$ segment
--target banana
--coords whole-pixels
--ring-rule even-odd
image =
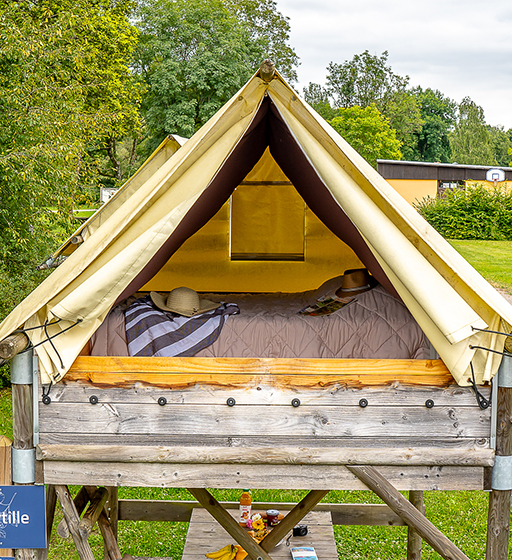
[[[218,560],[233,560],[236,555],[238,550],[235,545],[230,544],[214,552],[204,554],[208,558]]]

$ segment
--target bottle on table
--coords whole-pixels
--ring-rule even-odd
[[[240,498],[239,513],[239,525],[246,527],[247,520],[251,518],[251,507],[252,499],[251,494],[249,489],[244,489],[242,494]]]

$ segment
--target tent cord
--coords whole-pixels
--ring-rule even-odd
[[[19,329],[15,330],[12,334],[23,333],[34,330],[36,330],[41,328],[45,328],[45,324],[27,328]],[[46,324],[48,325],[46,326],[52,326],[57,324],[63,319],[59,318],[54,322]]]
[[[471,326],[472,331],[476,331],[494,334],[503,335],[507,337],[511,337],[512,335],[512,333],[507,333],[499,331],[490,330],[486,329],[482,329]]]
[[[491,404],[491,398],[488,400],[482,395],[478,389],[475,378],[474,368],[472,362],[470,362],[471,371],[472,375],[472,387],[475,393],[476,398],[478,406],[483,410],[487,409]],[[491,393],[492,396],[492,390]]]
[[[479,349],[494,353],[504,356],[510,356],[510,353],[506,352],[502,352],[497,350],[495,350],[480,346],[469,345],[469,348],[472,349]]]
[[[19,332],[24,332],[30,330],[34,330],[34,328],[44,328],[45,334],[47,338],[43,340],[35,345],[30,345],[24,350],[20,353],[26,352],[32,350],[45,343],[49,341],[53,349],[59,358],[61,364],[61,368],[64,369],[63,361],[52,340],[53,339],[62,334],[63,334],[81,322],[81,320],[78,320],[74,323],[68,327],[57,333],[51,336],[50,337],[47,328],[58,323],[60,319],[57,322],[50,323],[46,320],[44,324],[38,327],[31,328],[18,331]]]

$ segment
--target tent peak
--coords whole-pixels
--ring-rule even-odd
[[[259,71],[259,75],[262,80],[266,82],[270,82],[274,79],[276,70],[275,66],[271,60],[267,59],[261,63]]]

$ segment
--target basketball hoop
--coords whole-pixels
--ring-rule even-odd
[[[496,188],[498,182],[501,182],[505,180],[505,173],[503,169],[497,168],[492,168],[487,170],[486,175],[486,180],[494,183],[494,187]]]

